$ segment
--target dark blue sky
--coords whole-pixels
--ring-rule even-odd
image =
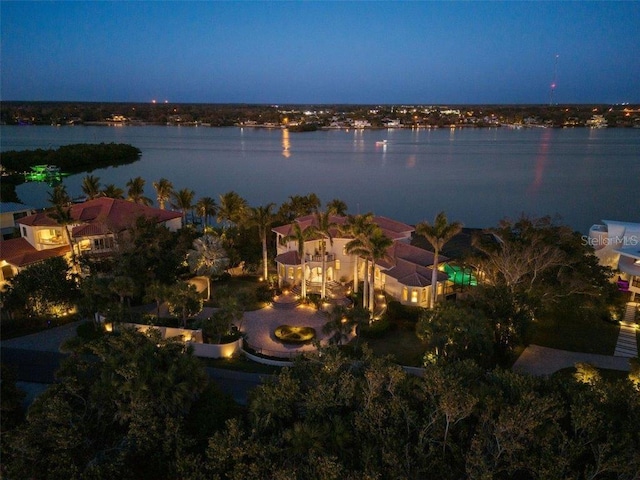
[[[147,2],[14,2],[1,0],[1,96],[3,100],[138,101],[282,103],[410,103],[437,104],[476,103],[549,103],[556,54],[558,58],[555,103],[640,103],[640,2]]]

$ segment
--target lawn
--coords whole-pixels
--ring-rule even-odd
[[[363,344],[367,344],[377,356],[390,356],[396,362],[402,365],[409,366],[421,367],[423,363],[423,357],[426,349],[424,345],[418,338],[413,330],[406,329],[402,328],[389,331],[381,338],[360,340]]]
[[[532,337],[530,343],[546,347],[578,352],[592,353],[606,355],[613,355],[619,332],[619,325],[602,320],[586,320],[578,315],[567,315],[560,319],[544,318],[539,319],[534,325]]]
[[[260,282],[256,276],[243,276],[237,277],[226,278],[222,280],[213,282],[211,284],[212,299],[206,303],[206,306],[217,307],[219,306],[216,300],[216,292],[221,289],[245,299],[244,307],[246,311],[250,311],[257,310],[264,307],[265,303],[259,297],[263,295],[267,285],[265,282]]]

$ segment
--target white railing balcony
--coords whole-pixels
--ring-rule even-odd
[[[323,258],[321,254],[306,254],[305,259],[306,262],[322,262]],[[331,262],[335,260],[335,254],[330,253],[326,253],[325,256],[325,261],[327,262]]]

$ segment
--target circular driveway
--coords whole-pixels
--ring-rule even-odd
[[[320,345],[326,345],[331,335],[323,334],[322,329],[328,319],[323,312],[318,311],[313,307],[300,305],[293,308],[281,308],[269,306],[260,310],[245,312],[240,330],[246,334],[246,341],[254,350],[265,355],[286,358],[290,357],[302,352],[316,351],[315,346],[311,343],[303,345],[289,345],[281,343],[275,339],[274,331],[279,325],[308,326],[316,329],[316,340],[320,341]]]

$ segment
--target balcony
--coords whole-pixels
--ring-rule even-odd
[[[310,263],[318,262],[322,263],[323,259],[322,255],[318,254],[306,254],[305,257],[305,262]],[[325,261],[327,262],[331,262],[335,260],[335,254],[330,253],[326,253],[328,254],[325,254]]]

